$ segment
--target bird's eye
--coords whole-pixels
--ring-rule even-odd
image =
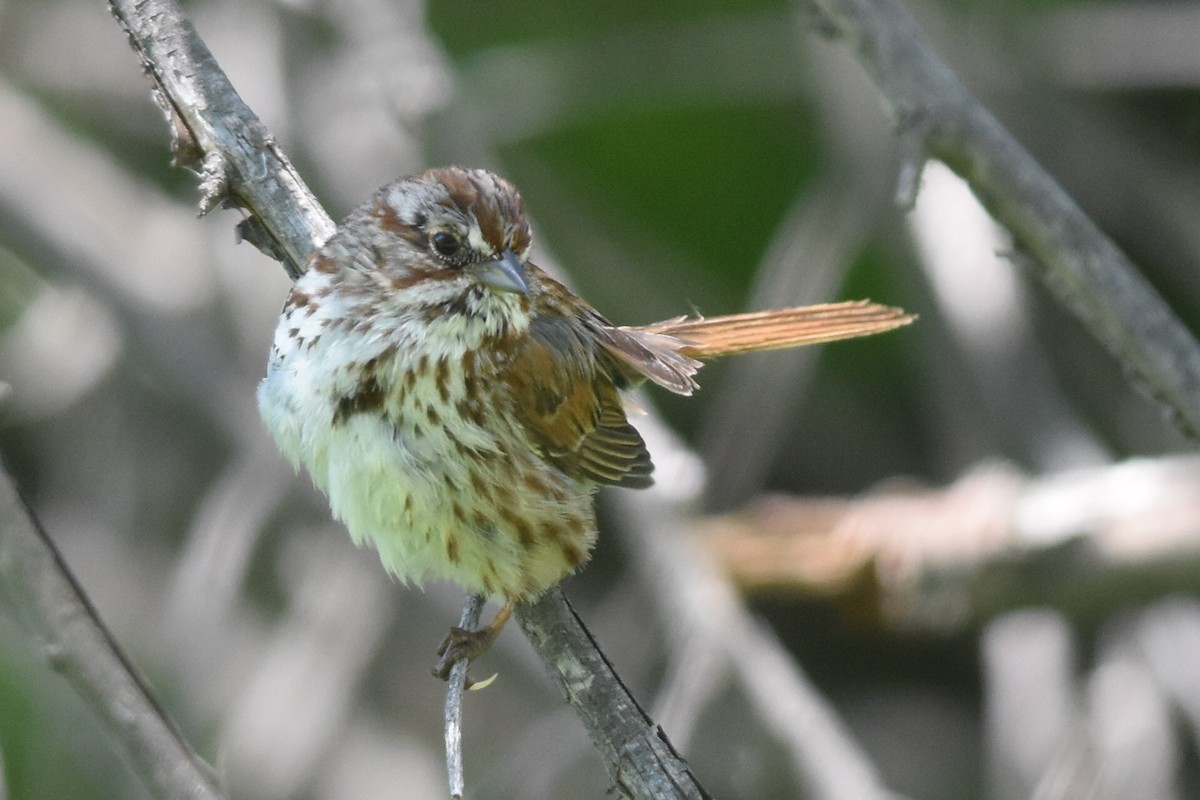
[[[453,259],[460,254],[463,244],[462,239],[457,235],[453,233],[445,231],[439,231],[431,236],[431,243],[434,250],[442,257],[448,259]]]

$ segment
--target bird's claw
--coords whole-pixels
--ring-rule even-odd
[[[433,675],[443,680],[448,680],[455,664],[461,661],[470,662],[488,649],[495,637],[495,632],[489,628],[470,630],[454,626],[436,650],[439,658],[433,669]],[[495,676],[477,684],[468,675],[465,688],[483,688],[494,680]]]

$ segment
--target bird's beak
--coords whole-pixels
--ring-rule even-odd
[[[474,269],[476,277],[482,284],[494,290],[529,295],[529,286],[525,269],[517,255],[511,250],[505,250],[498,258],[480,263]]]

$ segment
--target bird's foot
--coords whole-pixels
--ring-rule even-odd
[[[437,652],[439,658],[433,670],[434,675],[443,680],[448,680],[452,669],[459,661],[472,661],[488,649],[495,638],[495,633],[488,628],[469,630],[454,626],[439,646]]]
[[[454,666],[459,661],[472,661],[487,650],[495,640],[503,627],[513,613],[514,604],[510,602],[503,606],[497,613],[495,618],[485,627],[475,630],[453,627],[439,646],[437,652],[439,659],[433,669],[434,676],[447,681]],[[467,688],[479,688],[491,682],[492,678],[477,685],[468,676],[467,681]]]

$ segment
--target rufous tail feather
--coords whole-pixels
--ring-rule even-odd
[[[674,337],[686,343],[676,352],[689,357],[705,359],[750,352],[772,350],[861,337],[884,332],[910,324],[917,318],[899,308],[890,307],[863,300],[797,307],[707,318],[680,317],[639,327],[634,330]]]

